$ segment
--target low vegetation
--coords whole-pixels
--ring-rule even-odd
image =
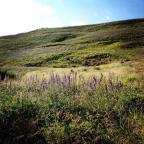
[[[56,144],[83,144],[140,144],[144,143],[144,68],[144,19],[135,19],[133,20],[128,20],[101,24],[72,27],[58,28],[46,28],[33,31],[26,33],[10,36],[0,37],[0,144],[45,144],[49,143]]]
[[[144,42],[144,19],[137,19],[133,20],[130,20],[115,22],[93,25],[82,26],[74,27],[43,29],[36,30],[28,33],[18,34],[19,35],[0,37],[0,66],[5,67],[16,66],[37,67],[41,66],[56,67],[69,67],[88,66],[92,66],[110,63],[117,61],[121,61],[123,62],[127,61],[136,60],[144,51],[143,49],[144,45],[143,40]],[[96,57],[91,57],[92,55],[96,55]]]
[[[82,75],[72,70],[68,74],[62,75],[52,73],[49,75],[44,75],[40,78],[36,75],[32,75],[16,81],[5,78],[4,82],[1,84],[0,91],[0,142],[4,144],[31,143],[31,144],[48,143],[111,143],[144,143],[144,127],[143,125],[144,121],[143,117],[144,111],[144,97],[143,85],[140,86],[140,82],[136,79],[130,79],[125,83],[117,78],[114,73],[110,73],[108,77],[105,77],[102,73],[99,75],[92,75],[87,79]]]

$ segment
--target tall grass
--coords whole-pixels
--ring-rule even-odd
[[[144,125],[143,127],[144,119],[143,115],[144,113],[144,94],[143,89],[138,87],[138,85],[132,85],[132,83],[123,83],[114,73],[110,73],[107,79],[102,73],[99,75],[91,75],[88,79],[73,70],[71,70],[68,74],[61,76],[58,74],[51,74],[50,76],[44,75],[40,78],[36,75],[32,75],[25,79],[19,79],[15,81],[5,78],[0,87],[0,143],[7,144],[21,144],[59,143],[95,143],[99,144],[104,143],[142,143],[144,142]]]

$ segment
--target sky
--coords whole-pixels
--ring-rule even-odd
[[[144,18],[144,0],[0,0],[0,36],[21,33],[41,28],[50,28],[54,27],[73,26],[80,25],[93,24],[113,21],[120,20],[138,18]]]

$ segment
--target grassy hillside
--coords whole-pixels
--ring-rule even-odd
[[[26,33],[8,36],[0,37],[0,66],[20,66],[31,67],[35,66],[62,67],[92,66],[95,66],[103,64],[108,64],[114,61],[118,61],[122,62],[143,58],[144,48],[143,50],[144,44],[144,19],[136,19],[134,20],[130,20],[122,21],[100,24],[81,26],[72,27],[56,28],[50,28],[40,29]]]
[[[0,37],[0,143],[5,144],[47,144],[51,143],[56,144],[83,144],[143,144],[144,142],[144,53],[144,19],[138,19],[134,20],[130,20],[114,22],[102,24],[71,27],[47,29],[41,29],[26,33],[10,36]]]

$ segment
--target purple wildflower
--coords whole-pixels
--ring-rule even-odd
[[[71,83],[71,79],[70,75],[67,75],[67,84],[70,88]]]
[[[114,84],[112,80],[110,78],[108,84],[108,89],[109,91],[114,92],[115,85]]]
[[[41,90],[42,89],[46,89],[47,88],[47,84],[45,79],[42,79],[40,83]]]
[[[56,84],[59,85],[61,84],[61,79],[59,75],[57,73],[55,76]]]
[[[90,82],[90,88],[93,90],[97,89],[96,88],[96,83]]]
[[[96,84],[97,82],[96,76],[93,76],[93,80]]]
[[[34,73],[33,76],[32,74],[30,78],[32,83],[33,85],[36,81]]]

